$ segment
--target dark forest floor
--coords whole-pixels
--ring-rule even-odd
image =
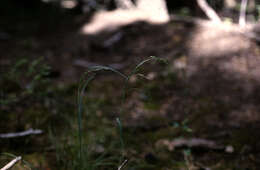
[[[135,75],[130,78],[126,101],[122,103],[122,98],[124,83],[123,79],[116,75],[104,72],[98,75],[87,90],[84,105],[85,111],[83,123],[84,141],[91,153],[91,159],[104,154],[104,159],[113,165],[102,166],[100,169],[116,169],[120,163],[121,155],[130,161],[124,169],[204,169],[257,170],[260,164],[260,146],[259,142],[260,118],[260,95],[259,91],[260,59],[260,49],[255,43],[239,34],[233,25],[221,26],[209,23],[199,25],[186,21],[175,21],[162,25],[153,25],[143,22],[138,22],[120,28],[111,32],[101,32],[95,35],[86,35],[79,32],[84,16],[74,17],[70,16],[57,22],[49,15],[46,19],[37,21],[29,19],[6,25],[2,31],[7,36],[1,36],[0,44],[1,68],[1,87],[2,91],[0,129],[0,133],[22,131],[30,128],[43,129],[45,134],[11,139],[1,139],[1,151],[23,156],[25,160],[39,169],[66,169],[67,163],[77,157],[75,144],[77,140],[77,107],[76,98],[78,83],[80,79],[89,66],[97,65],[104,65],[113,67],[125,74],[129,74],[136,65],[151,55],[169,60],[169,64],[151,63],[144,65],[140,71],[141,75]],[[120,138],[116,121],[117,116],[121,119],[123,133],[124,149],[120,148]],[[51,66],[50,75],[44,75],[44,64]],[[18,19],[14,16],[6,20],[6,24]],[[6,163],[6,159],[2,158],[1,166]],[[38,74],[42,77],[32,81]],[[197,143],[194,139],[201,139]],[[25,60],[24,64],[18,64]]]

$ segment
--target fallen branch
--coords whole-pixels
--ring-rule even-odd
[[[19,156],[17,157],[11,161],[6,165],[2,168],[0,170],[7,170],[13,167],[16,163],[22,159],[22,158],[23,157]]]
[[[246,11],[248,0],[242,0],[241,2],[241,6],[239,20],[239,24],[241,27],[245,27],[246,23]]]
[[[221,20],[217,13],[215,12],[213,8],[211,8],[207,2],[205,1],[207,0],[197,0],[197,2],[199,6],[207,16],[209,19],[215,22],[221,22]]]
[[[128,159],[124,160],[124,162],[119,166],[117,170],[120,170],[127,164],[128,160],[126,160]]]
[[[35,135],[43,133],[43,131],[38,129],[30,129],[25,131],[12,133],[0,134],[0,138],[10,138],[21,137],[31,135]]]
[[[174,147],[180,147],[184,146],[193,147],[203,147],[213,149],[219,149],[224,147],[222,147],[217,145],[214,141],[198,138],[193,138],[191,139],[176,139],[171,142]]]
[[[159,140],[156,144],[156,146],[160,147],[161,146],[167,146],[170,151],[172,151],[176,148],[183,147],[187,147],[191,148],[195,147],[199,147],[211,149],[218,150],[224,150],[225,148],[224,146],[218,145],[213,141],[205,139],[197,138],[193,138],[189,139],[179,138],[181,139],[176,139],[171,141],[166,139]]]

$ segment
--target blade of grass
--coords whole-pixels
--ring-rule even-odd
[[[120,138],[121,152],[123,153],[124,147],[123,135],[122,130],[122,125],[120,120],[117,116],[116,121],[118,125]],[[120,162],[122,162],[122,156],[123,154],[121,156]]]
[[[168,63],[167,60],[153,56],[150,56],[148,59],[144,60],[137,65],[133,70],[128,77],[129,78],[133,75],[137,73],[142,65],[143,65],[148,62],[153,60],[165,63],[166,65]]]
[[[117,74],[123,78],[125,79],[125,83],[123,93],[122,102],[125,102],[126,98],[127,90],[127,85],[129,80],[131,76],[137,73],[142,65],[152,60],[159,61],[166,63],[168,61],[152,56],[150,58],[143,61],[139,63],[129,75],[126,75],[110,67],[104,66],[96,66],[90,67],[88,71],[84,73],[83,77],[80,81],[79,87],[78,90],[78,94],[77,98],[78,102],[78,130],[79,150],[79,160],[81,165],[82,163],[82,137],[82,121],[83,105],[83,101],[84,93],[90,81],[94,79],[97,72],[102,71],[111,71]],[[116,119],[119,129],[120,137],[121,149],[123,153],[124,145],[122,134],[122,126],[121,122],[119,118]],[[87,80],[84,80],[85,77],[89,76],[90,73],[94,73],[93,72],[96,74],[90,76]],[[98,164],[103,161],[98,161],[96,165],[98,165]]]
[[[96,74],[92,75],[83,83],[81,89],[79,86],[78,93],[78,129],[79,145],[79,158],[81,161],[82,157],[82,117],[83,109],[82,105],[83,107],[83,102],[84,92],[87,86],[90,82],[90,81],[94,79],[95,75]]]
[[[92,68],[91,66],[88,72],[88,73],[91,72],[95,72],[104,70],[107,71],[111,71],[118,74],[119,75],[124,78],[127,79],[128,77],[122,73],[110,67],[104,66],[93,66]]]

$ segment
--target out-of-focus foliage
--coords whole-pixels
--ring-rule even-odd
[[[1,96],[0,103],[3,105],[8,105],[10,104],[19,102],[26,98],[30,97],[34,97],[38,96],[39,97],[46,94],[48,88],[46,88],[48,85],[49,79],[47,78],[50,70],[49,66],[43,62],[43,58],[39,58],[32,61],[30,61],[25,58],[21,58],[13,65],[6,69],[8,70],[2,75],[2,78],[0,82],[1,90]]]
[[[0,7],[0,13],[3,16],[9,15],[10,13],[14,16],[18,15],[19,17],[23,17],[27,13],[40,14],[39,17],[43,16],[44,17],[53,16],[54,13],[60,10],[64,12],[65,11],[69,11],[75,14],[90,14],[96,11],[101,10],[113,10],[117,8],[117,2],[114,0],[2,0]],[[204,14],[198,6],[196,0],[165,0],[167,4],[168,11],[172,13],[183,15],[204,16]],[[209,5],[215,10],[219,13],[220,12],[224,12],[224,14],[234,15],[238,16],[240,8],[240,1],[234,1],[235,5],[232,9],[226,5],[228,0],[208,0]],[[253,15],[258,18],[259,14],[259,0],[255,0],[254,3],[248,3],[248,15]],[[139,0],[130,0],[134,3]],[[35,15],[31,16],[35,18]],[[223,17],[229,17],[228,15]]]

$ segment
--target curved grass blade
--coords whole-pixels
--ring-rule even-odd
[[[153,60],[165,63],[167,63],[167,61],[163,59],[152,56],[151,57],[143,61],[136,66],[132,72],[128,75],[126,75],[110,67],[104,66],[96,66],[90,67],[88,71],[84,73],[83,77],[80,81],[79,87],[78,90],[78,98],[77,96],[78,102],[78,124],[79,146],[80,144],[79,148],[80,152],[79,151],[80,164],[82,164],[82,154],[83,150],[82,145],[82,124],[83,102],[84,92],[91,80],[93,80],[95,78],[96,72],[103,71],[109,71],[113,72],[117,74],[125,79],[125,84],[123,98],[122,102],[124,102],[126,98],[127,84],[131,76],[137,73],[139,70],[141,66],[150,61]],[[116,119],[119,129],[120,137],[120,141],[122,150],[123,152],[124,146],[123,138],[122,135],[122,126],[121,122],[119,118]],[[95,163],[97,164],[93,167],[100,166],[100,165],[102,161],[102,157]],[[95,74],[91,76],[85,81],[83,78],[94,72]],[[78,166],[81,167],[81,166],[82,165]]]
[[[149,56],[151,57],[149,58],[145,60],[144,60],[137,65],[134,69],[129,76],[129,77],[135,74],[139,71],[140,67],[146,63],[153,60],[165,63],[167,64],[168,63],[167,60],[153,56]]]
[[[78,92],[78,129],[79,145],[79,151],[80,149],[79,156],[80,161],[82,158],[82,117],[83,109],[82,105],[83,107],[83,102],[84,92],[87,86],[90,82],[90,81],[94,79],[95,75],[95,74],[91,76],[84,82],[83,81],[82,87],[79,87]]]
[[[94,67],[90,67],[88,73],[91,72],[95,72],[104,70],[107,71],[111,71],[115,73],[116,73],[122,77],[126,79],[129,77],[120,72],[110,67],[104,66],[92,66]]]
[[[79,155],[80,163],[82,160],[82,124],[83,102],[84,92],[91,80],[92,81],[94,79],[96,74],[92,75],[84,82],[84,80],[83,78],[92,72],[105,71],[111,71],[119,75],[125,79],[129,78],[128,77],[122,73],[112,68],[104,66],[94,66],[89,68],[89,72],[88,70],[84,75],[84,77],[80,80],[80,84],[78,90],[78,128],[79,146],[79,151],[80,149]]]
[[[120,120],[117,116],[116,121],[118,125],[120,138],[120,142],[122,151],[124,150],[124,143],[123,138],[122,125]]]

